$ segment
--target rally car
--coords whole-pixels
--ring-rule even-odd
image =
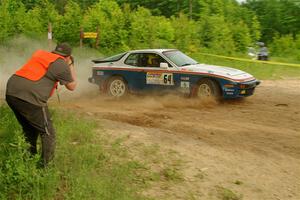
[[[89,82],[99,85],[100,90],[114,97],[121,97],[126,95],[130,92],[137,91],[177,91],[185,93],[192,97],[213,97],[222,99],[245,97],[252,95],[257,85],[261,82],[251,75],[241,70],[225,67],[203,64],[201,64],[180,51],[175,49],[147,49],[145,50],[137,50],[125,52],[108,58],[91,60],[95,63],[92,68],[92,77],[89,78]]]

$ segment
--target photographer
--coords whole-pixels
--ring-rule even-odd
[[[71,55],[72,49],[67,43],[62,43],[57,45],[54,51],[50,52],[39,50],[36,51],[25,65],[20,68],[15,74],[10,77],[7,83],[6,94],[6,101],[14,113],[18,121],[22,126],[26,142],[30,144],[30,149],[31,154],[37,154],[37,149],[36,145],[39,134],[41,136],[42,146],[42,152],[43,166],[45,166],[54,158],[55,142],[55,131],[51,121],[50,114],[48,109],[47,102],[57,87],[58,83],[65,86],[69,90],[74,91],[77,84],[75,71],[74,68],[74,60]]]

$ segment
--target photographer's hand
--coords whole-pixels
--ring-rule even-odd
[[[70,71],[73,81],[65,85],[67,89],[71,90],[75,90],[77,83],[77,77],[75,71],[74,62],[74,58],[71,56],[70,56],[67,61],[67,62],[69,66]]]
[[[70,55],[71,65],[74,65],[74,58],[75,57],[71,56]]]

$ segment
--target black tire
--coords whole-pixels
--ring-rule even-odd
[[[127,83],[122,77],[118,76],[112,76],[108,81],[106,85],[106,91],[109,96],[116,97],[118,98],[126,96],[128,93],[128,87]]]
[[[214,98],[218,100],[221,98],[221,91],[219,85],[213,80],[206,78],[199,80],[199,82],[192,88],[191,92],[191,96],[197,98]]]

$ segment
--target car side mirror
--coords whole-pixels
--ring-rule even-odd
[[[164,69],[168,69],[168,63],[160,63],[160,68]]]

